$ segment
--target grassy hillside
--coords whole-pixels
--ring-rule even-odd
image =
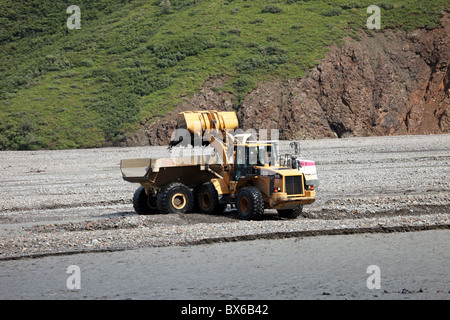
[[[74,1],[34,0],[21,1],[2,0],[0,6],[0,149],[50,149],[96,147],[120,141],[126,135],[136,130],[140,123],[156,115],[162,115],[184,99],[191,96],[200,89],[205,80],[212,76],[225,76],[227,80],[225,87],[214,89],[231,91],[236,95],[235,108],[239,108],[239,102],[259,81],[273,77],[291,78],[300,77],[323,58],[329,45],[342,43],[344,36],[358,37],[363,32],[372,33],[365,27],[368,16],[365,9],[375,1],[323,0],[285,0],[273,1],[251,0],[170,0],[170,10],[163,10],[160,1],[128,0],[78,0]],[[440,24],[440,11],[449,7],[449,0],[404,0],[400,1],[384,1],[377,3],[382,9],[382,28],[399,28],[410,30],[419,27],[434,28]],[[67,6],[77,4],[81,10],[81,29],[68,30],[66,23],[69,16],[66,12]]]

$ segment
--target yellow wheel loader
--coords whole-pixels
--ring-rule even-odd
[[[153,159],[132,159],[120,161],[123,180],[140,184],[133,198],[134,209],[138,214],[165,213],[186,213],[198,210],[204,214],[222,213],[229,203],[236,207],[239,217],[245,220],[253,219],[263,214],[265,209],[276,209],[280,216],[287,218],[297,218],[302,212],[303,205],[315,202],[315,185],[318,181],[316,176],[305,178],[306,174],[299,167],[300,162],[294,156],[287,166],[281,166],[280,161],[287,158],[279,155],[279,146],[277,141],[258,141],[249,134],[235,134],[239,127],[235,112],[197,111],[181,112],[178,117],[177,132],[170,143],[171,147],[188,142],[198,146],[210,145],[215,152],[211,154],[195,153],[190,155]]]

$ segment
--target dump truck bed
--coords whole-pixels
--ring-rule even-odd
[[[216,155],[208,155],[206,156],[201,155],[197,156],[158,158],[125,159],[121,161],[120,166],[123,179],[129,182],[139,183],[144,186],[158,189],[171,182],[179,182],[193,187],[205,182],[209,181],[213,178],[217,178],[220,174],[222,167]]]

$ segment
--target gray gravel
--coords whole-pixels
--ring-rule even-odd
[[[240,221],[233,209],[220,216],[210,216],[199,214],[138,216],[133,211],[131,198],[137,185],[122,181],[119,165],[120,159],[169,156],[167,147],[112,148],[80,150],[18,152],[0,152],[0,202],[0,259],[5,259],[89,251],[111,251],[153,246],[188,245],[200,243],[328,234],[371,232],[406,231],[449,227],[450,204],[450,135],[388,137],[354,138],[334,140],[309,140],[301,142],[301,157],[316,161],[320,183],[317,193],[317,202],[304,208],[304,216],[294,220],[284,220],[269,209],[259,221]],[[287,153],[289,142],[281,142],[282,151]]]

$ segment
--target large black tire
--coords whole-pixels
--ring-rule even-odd
[[[303,206],[300,205],[293,209],[283,210],[277,210],[279,215],[284,218],[292,219],[296,219],[298,217],[302,214]]]
[[[133,206],[137,214],[141,215],[154,214],[158,214],[159,212],[156,201],[156,195],[153,194],[147,195],[143,186],[140,186],[135,192],[133,198]]]
[[[201,212],[207,214],[213,214],[211,213],[221,214],[226,210],[226,204],[220,204],[218,195],[217,191],[214,186],[212,182],[208,182],[201,185],[201,186],[197,194],[197,200],[198,206]]]
[[[198,194],[200,187],[198,187],[198,186],[194,188],[192,192],[193,193],[193,197],[194,201],[193,206],[190,212],[191,213],[199,213],[200,211],[198,200]]]
[[[261,192],[258,188],[252,186],[248,186],[241,189],[237,197],[236,202],[236,206],[239,217],[244,220],[250,220],[258,217],[264,213],[264,201],[263,196]]]
[[[157,205],[159,210],[161,214],[174,213],[186,213],[191,211],[193,207],[194,201],[192,193],[190,189],[185,185],[181,183],[171,183],[160,190],[157,197]]]

